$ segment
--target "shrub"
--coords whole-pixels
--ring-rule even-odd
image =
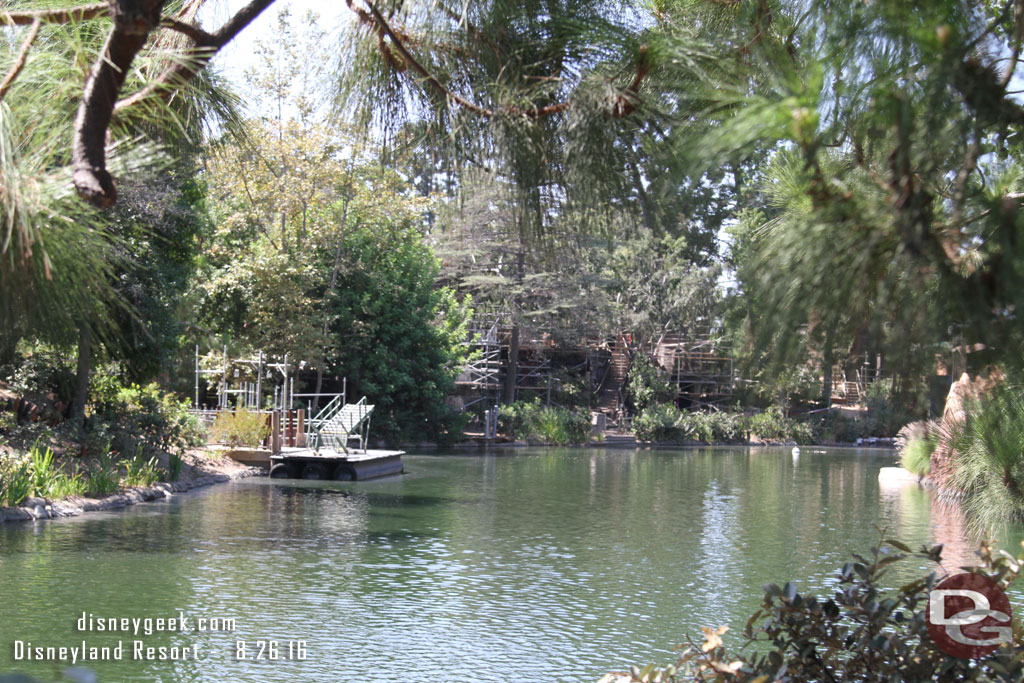
[[[513,438],[537,441],[562,445],[577,444],[586,442],[590,429],[590,419],[589,412],[575,411],[553,406],[549,407],[543,406],[538,398],[530,402],[519,402],[509,405],[500,405],[498,413],[498,425],[501,432]]]
[[[940,565],[942,545],[913,552],[899,541],[887,540],[865,557],[858,554],[839,571],[837,587],[827,599],[798,593],[795,583],[765,585],[762,607],[749,618],[743,633],[744,642],[737,652],[728,650],[722,637],[728,628],[704,629],[703,643],[687,640],[675,662],[661,669],[652,664],[630,669],[634,681],[666,683],[687,680],[897,681],[914,680],[1019,680],[1024,673],[1024,652],[1019,644],[1000,648],[988,657],[976,660],[950,657],[937,648],[928,632],[929,593],[938,579],[936,570],[898,588],[890,588],[891,581],[884,580],[894,564],[909,559]],[[986,575],[1004,589],[1018,576],[1024,556],[995,555],[986,543],[979,554],[983,563],[972,571]]]
[[[267,422],[267,418],[265,414],[241,408],[233,412],[225,411],[219,412],[210,432],[211,440],[233,446],[259,446],[269,435],[271,430]]]
[[[708,413],[710,420],[713,437],[716,442],[730,442],[741,441],[745,439],[745,434],[747,421],[742,413],[719,411]]]
[[[892,437],[896,436],[901,427],[911,421],[911,415],[897,400],[892,390],[891,383],[887,381],[876,381],[867,387],[865,402],[867,410],[866,428],[867,432],[866,436],[881,437]]]
[[[751,432],[764,441],[785,441],[791,437],[791,427],[792,421],[785,416],[781,407],[777,406],[772,406],[764,411],[751,417],[750,422]]]
[[[32,487],[35,495],[45,497],[51,496],[51,492],[58,479],[64,476],[54,464],[54,454],[50,448],[41,449],[38,440],[32,447],[30,453],[32,477]]]
[[[647,441],[672,441],[681,442],[692,435],[692,425],[686,420],[684,415],[675,405],[662,403],[655,403],[650,405],[633,420],[634,435],[639,439]]]
[[[663,377],[659,369],[646,354],[639,354],[634,359],[630,367],[626,388],[626,398],[630,406],[635,413],[640,413],[650,405],[660,403],[667,403],[674,398],[675,394],[668,380]]]
[[[168,473],[169,481],[176,481],[180,478],[183,466],[183,460],[181,456],[177,454],[170,454],[168,462]]]
[[[140,454],[134,458],[124,461],[124,485],[132,487],[148,487],[160,480],[160,471],[157,465],[157,461],[156,456],[144,461]]]
[[[90,496],[101,496],[110,494],[120,490],[120,471],[108,454],[104,454],[97,458],[89,469],[86,492]]]
[[[830,410],[823,413],[818,413],[810,416],[804,420],[811,428],[813,435],[813,440],[818,443],[855,443],[857,439],[866,437],[871,435],[867,421],[862,419],[846,417],[836,410]]]
[[[71,400],[75,385],[75,372],[74,359],[50,346],[39,344],[16,365],[7,380],[11,390],[20,395],[29,394],[51,394],[58,400],[67,403]]]
[[[903,467],[919,477],[927,476],[930,472],[930,457],[938,444],[939,436],[938,425],[931,421],[917,421],[904,426],[897,435],[895,445]]]
[[[813,431],[812,426],[805,422],[794,420],[790,422],[790,434],[793,441],[800,445],[812,444],[816,442]]]
[[[953,472],[948,483],[962,494],[964,508],[973,526],[982,527],[997,522],[1024,519],[1024,390],[1000,384],[990,394],[966,404],[964,421],[952,428],[949,436],[955,454]]]
[[[0,478],[4,501],[7,506],[16,506],[21,504],[25,499],[31,495],[33,488],[33,479],[31,463],[28,459],[21,457],[7,457],[0,460]]]
[[[80,497],[86,495],[88,488],[88,484],[87,480],[83,478],[81,474],[68,475],[63,473],[52,482],[51,487],[45,497],[55,499],[71,497]]]
[[[695,439],[708,443],[714,441],[714,433],[711,419],[709,414],[698,411],[683,414],[684,424],[690,426],[688,430]]]
[[[124,386],[115,375],[98,373],[92,387],[92,402],[95,415],[89,426],[90,430],[109,431],[112,448],[121,453],[135,453],[141,445],[149,453],[169,452],[199,445],[203,442],[203,434],[199,422],[188,410],[188,403],[177,398],[171,393],[162,391],[156,383],[143,386],[133,384]]]

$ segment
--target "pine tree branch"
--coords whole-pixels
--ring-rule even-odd
[[[52,23],[61,24],[92,19],[109,15],[111,6],[107,2],[103,2],[71,8],[6,12],[0,12],[0,25],[33,25],[37,20],[43,23]]]
[[[240,10],[217,31],[211,34],[184,23],[170,20],[175,24],[168,27],[190,35],[197,45],[196,49],[189,54],[190,59],[166,70],[161,76],[138,92],[117,102],[113,111],[119,112],[155,94],[166,98],[177,88],[192,78],[207,65],[217,51],[229,42],[264,10],[272,4],[275,0],[253,0],[250,4]],[[201,43],[196,37],[203,39]]]
[[[571,99],[541,107],[508,107],[496,110],[483,107],[468,100],[447,88],[444,84],[409,52],[401,36],[382,15],[371,0],[364,0],[370,11],[369,18],[383,35],[387,35],[392,45],[408,66],[418,73],[433,88],[458,105],[482,117],[489,118],[499,114],[532,118],[542,118],[563,112],[571,106]],[[614,118],[622,118],[633,112],[638,104],[638,93],[640,85],[649,72],[649,62],[648,47],[641,46],[635,79],[624,92],[615,96],[611,104],[610,113]],[[352,0],[348,0],[348,5],[363,21],[367,21],[367,13],[353,5]],[[385,51],[385,57],[391,62],[391,56]],[[382,51],[387,47],[382,44]]]
[[[18,76],[26,64],[28,55],[32,45],[37,37],[39,33],[42,23],[41,19],[37,18],[32,24],[28,34],[22,44],[20,51],[14,64],[0,85],[0,102],[4,98],[14,81]]]
[[[116,200],[116,187],[106,165],[105,145],[108,128],[114,113],[157,93],[165,97],[205,67],[214,54],[231,40],[274,0],[254,0],[238,12],[215,33],[209,34],[196,27],[174,19],[167,20],[171,28],[184,32],[197,42],[201,40],[204,44],[191,52],[189,60],[166,70],[158,79],[139,92],[121,101],[117,99],[133,60],[145,44],[150,34],[162,21],[160,15],[165,0],[112,0],[114,25],[87,81],[75,121],[72,160],[73,183],[80,197],[101,208],[110,207]],[[80,10],[76,16],[86,14]],[[47,17],[57,16],[51,12]]]
[[[494,116],[494,111],[475,104],[448,89],[438,78],[431,73],[417,60],[413,57],[395,31],[385,19],[370,0],[365,1],[376,24],[391,40],[392,44],[409,66],[419,74],[435,89],[442,93],[450,100],[458,104],[469,111],[488,118]]]
[[[164,17],[160,23],[161,26],[178,32],[188,37],[198,46],[208,47],[213,45],[216,39],[214,35],[207,32],[194,24],[177,20],[176,18]]]
[[[158,22],[164,0],[117,0],[112,4],[114,24],[88,78],[75,120],[72,159],[73,182],[80,197],[101,208],[109,207],[116,199],[116,191],[112,177],[106,168],[105,143],[116,100],[134,58],[144,45],[150,33]]]

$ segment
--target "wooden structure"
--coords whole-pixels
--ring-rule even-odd
[[[655,352],[655,360],[671,383],[675,387],[677,404],[683,408],[700,408],[718,407],[732,399],[736,382],[734,360],[721,349],[719,342],[709,333],[684,335],[665,335]]]
[[[613,335],[591,334],[575,344],[556,344],[552,331],[519,327],[516,341],[515,394],[517,399],[529,399],[541,392],[542,400],[551,395],[552,387],[558,385],[558,374],[584,376],[596,410],[604,414],[610,427],[620,427],[625,411],[625,388],[633,354],[626,331]],[[675,389],[677,403],[681,408],[702,409],[721,406],[733,399],[736,382],[734,362],[718,340],[708,332],[681,334],[665,334],[650,357]],[[466,343],[475,353],[456,381],[463,410],[480,403],[489,410],[500,401],[511,366],[513,329],[499,313],[490,312],[480,316],[470,325],[471,333]]]

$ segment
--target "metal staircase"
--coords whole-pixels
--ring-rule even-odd
[[[367,403],[365,395],[355,404],[343,404],[339,395],[327,405],[316,419],[311,421],[310,428],[312,435],[309,441],[316,451],[323,445],[331,446],[348,454],[348,443],[353,440],[357,441],[359,449],[365,451],[370,424],[370,418],[375,406]]]

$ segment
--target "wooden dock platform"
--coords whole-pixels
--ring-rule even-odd
[[[270,474],[271,478],[298,478],[310,480],[337,480],[342,481],[363,480],[403,473],[404,467],[401,458],[405,451],[377,450],[373,449],[361,450],[351,449],[347,452],[322,447],[318,452],[308,448],[292,447],[283,447],[280,452],[270,456],[271,467]]]

